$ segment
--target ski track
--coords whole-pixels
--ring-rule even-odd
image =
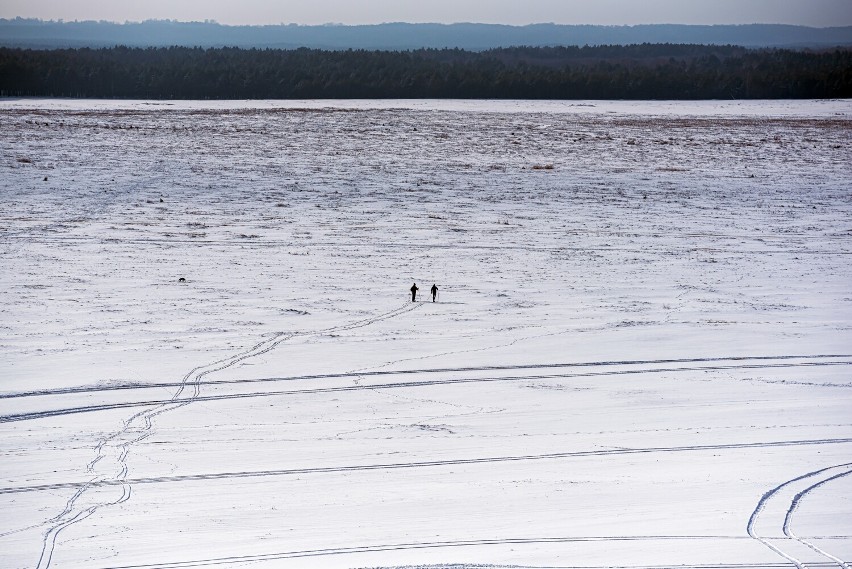
[[[840,473],[819,481],[796,494],[786,514],[783,527],[784,534],[789,537],[798,541],[819,554],[830,559],[839,565],[843,569],[851,569],[849,564],[820,548],[811,542],[796,535],[792,530],[791,526],[793,515],[804,497],[809,493],[819,487],[827,483],[842,477],[852,474],[852,467],[847,466],[846,470]]]
[[[852,474],[852,463],[845,463],[812,471],[784,482],[769,491],[762,496],[750,517],[747,526],[748,535],[791,563],[798,569],[824,566],[850,569],[850,565],[846,562],[820,548],[814,544],[798,536],[793,532],[791,527],[793,515],[804,497],[813,490],[836,479]],[[778,524],[786,537],[802,544],[818,554],[830,560],[821,564],[810,562],[804,562],[783,548],[769,541],[771,538],[757,533],[755,527],[761,515],[765,510],[768,503],[798,483],[813,480],[817,480],[797,493],[793,497],[785,513],[783,522]]]
[[[148,484],[255,478],[298,475],[408,469],[451,466],[568,459],[587,457],[600,457],[644,454],[711,451],[720,450],[773,448],[844,444],[852,443],[852,438],[796,440],[665,447],[614,448],[599,450],[574,451],[529,455],[498,456],[474,458],[342,466],[312,467],[288,469],[214,473],[148,477],[120,480],[103,480],[84,482],[74,482],[0,488],[0,495],[77,488],[83,486],[87,488],[116,486],[124,484]],[[749,522],[749,535],[753,533]],[[757,516],[753,512],[752,519]]]
[[[586,536],[584,537],[560,537],[514,538],[469,540],[402,543],[295,551],[241,556],[235,556],[163,563],[110,566],[109,569],[176,569],[230,565],[240,563],[254,563],[290,559],[347,555],[351,554],[414,550],[493,546],[550,544],[562,544],[600,542],[682,541],[691,542],[722,539],[735,540],[749,539],[747,536]],[[572,565],[570,566],[549,566],[543,569],[684,569],[685,565],[629,565],[582,566]],[[786,563],[758,563],[726,564],[697,564],[687,566],[696,569],[724,569],[755,568],[768,569],[772,568],[785,569],[790,565]],[[512,565],[508,566],[456,564],[458,565],[418,565],[416,569],[426,569],[426,567],[467,569],[488,568],[500,568],[533,569],[532,567]],[[807,564],[812,568],[835,567],[833,563],[820,562]],[[414,569],[413,566],[385,567],[385,569]]]
[[[256,379],[203,383],[199,380],[204,375],[229,367],[244,359],[265,353],[272,347],[255,354],[243,357],[226,366],[207,371],[193,384],[195,389],[191,400],[204,402],[288,395],[344,392],[365,390],[415,388],[428,386],[517,381],[634,375],[653,373],[675,373],[693,371],[716,371],[841,366],[852,365],[852,361],[746,364],[723,366],[718,365],[662,368],[559,374],[443,379],[331,387],[268,391],[200,396],[199,392],[202,385],[218,385],[278,381],[293,381],[300,378]],[[125,408],[166,405],[174,401],[174,397],[170,400],[148,400],[98,404],[0,416],[0,423],[34,420],[44,418]],[[331,375],[337,378],[350,377],[359,378],[373,374],[357,373]],[[122,387],[118,388],[92,389],[87,392],[109,391],[134,388]],[[277,341],[275,345],[293,337],[292,334]],[[848,388],[852,385],[832,384],[829,386]],[[179,392],[184,390],[186,384],[180,384]],[[381,375],[392,375],[396,372],[386,372]],[[545,365],[540,368],[558,367]],[[141,386],[141,390],[152,386]],[[607,365],[621,365],[616,362]]]
[[[745,356],[636,360],[596,361],[585,362],[463,367],[378,371],[355,370],[351,372],[283,377],[242,379],[236,380],[218,380],[214,382],[200,382],[200,385],[218,385],[322,379],[395,375],[448,373],[459,372],[522,370],[587,367],[697,363],[760,361],[776,360],[780,361],[793,360],[839,359],[852,358],[852,354],[825,354],[816,355]],[[122,390],[151,389],[182,386],[184,382],[170,383],[136,383],[114,384],[102,386],[84,386],[12,393],[0,393],[0,400],[14,398],[79,393],[89,393]],[[302,336],[317,335],[337,330],[321,330],[316,332],[296,334]]]
[[[118,472],[114,477],[95,476],[84,484],[72,486],[78,489],[67,502],[63,511],[45,523],[49,526],[43,537],[42,547],[36,569],[48,569],[51,564],[58,535],[65,529],[90,517],[101,508],[118,505],[130,499],[134,480],[127,478],[128,471],[127,458],[131,446],[152,434],[153,419],[162,414],[173,411],[198,400],[203,378],[212,373],[223,370],[243,361],[269,352],[282,343],[297,336],[310,336],[360,328],[410,312],[422,305],[418,303],[406,303],[394,310],[348,324],[307,333],[276,333],[239,354],[197,367],[185,375],[170,400],[157,402],[155,407],[141,410],[125,421],[122,429],[100,441],[95,447],[96,456],[87,466],[87,471],[93,473],[96,465],[105,458],[105,449],[113,445],[118,452],[117,462]],[[113,501],[105,501],[81,509],[75,508],[79,499],[92,489],[122,486],[122,496]],[[190,385],[193,391],[187,399],[181,397]],[[138,435],[115,445],[111,444],[133,434]]]

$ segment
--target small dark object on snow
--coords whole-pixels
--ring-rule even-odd
[[[48,181],[48,177],[46,175],[43,180],[44,181]]]
[[[410,290],[412,294],[412,302],[415,302],[416,300],[416,294],[419,289],[418,288],[416,285],[416,283],[414,283]]]
[[[437,286],[434,284],[433,284],[430,290],[431,294],[432,294],[433,302],[435,302],[436,297],[438,290]]]
[[[161,196],[159,200],[161,204],[162,203],[164,202],[164,201],[162,197]]]
[[[181,283],[185,283],[186,281],[187,280],[183,277],[179,278],[178,282]]]

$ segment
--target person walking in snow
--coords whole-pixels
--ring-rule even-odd
[[[418,288],[416,285],[416,283],[414,283],[410,290],[411,290],[412,296],[412,302],[415,302],[416,300],[416,294],[419,289]]]
[[[431,288],[431,293],[433,298],[433,302],[435,302],[436,297],[438,290],[437,286],[434,283]]]

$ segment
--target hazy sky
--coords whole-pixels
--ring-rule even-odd
[[[285,23],[316,24],[329,23],[362,24],[397,21],[416,22],[479,22],[513,24],[542,23],[626,25],[649,23],[724,24],[765,23],[799,24],[819,27],[852,25],[852,0],[235,0],[1,0],[0,18],[31,17],[44,19],[134,21],[149,19],[201,20],[210,19],[225,24],[270,24]]]

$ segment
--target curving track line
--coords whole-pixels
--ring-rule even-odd
[[[748,535],[791,563],[798,569],[804,569],[818,565],[811,562],[803,562],[790,552],[786,551],[769,541],[769,537],[758,535],[755,526],[769,503],[780,496],[786,491],[790,491],[796,484],[814,478],[816,481],[797,493],[792,499],[790,505],[786,511],[781,529],[786,537],[801,543],[820,555],[831,560],[828,566],[849,569],[849,564],[795,535],[790,528],[793,515],[802,499],[813,490],[833,480],[852,474],[852,463],[844,463],[810,472],[786,481],[767,492],[762,496],[750,517],[747,526]]]
[[[282,343],[296,336],[307,336],[356,329],[415,310],[420,304],[406,303],[394,310],[348,324],[307,333],[277,333],[242,352],[193,369],[184,376],[176,391],[170,399],[151,403],[125,421],[122,429],[100,441],[96,447],[96,456],[87,466],[87,471],[94,473],[95,468],[105,457],[105,449],[111,448],[117,453],[116,466],[118,473],[112,476],[97,475],[87,482],[72,487],[78,489],[69,500],[61,513],[46,522],[50,525],[44,535],[37,569],[48,569],[54,554],[57,536],[65,529],[91,516],[100,508],[116,505],[128,500],[131,496],[133,480],[128,479],[127,457],[131,446],[151,435],[154,417],[175,410],[198,400],[203,378],[208,375],[235,365],[247,359],[259,356],[272,350]],[[122,496],[116,500],[100,502],[82,509],[77,507],[78,502],[90,489],[122,486]],[[184,393],[191,388],[191,394],[185,398]]]
[[[832,481],[852,474],[852,467],[847,467],[844,471],[819,481],[815,483],[796,494],[786,514],[783,527],[784,534],[789,537],[803,544],[817,553],[833,561],[842,569],[851,569],[850,564],[818,547],[818,546],[811,542],[798,536],[792,531],[791,526],[793,515],[804,497],[812,491],[825,484]]]

